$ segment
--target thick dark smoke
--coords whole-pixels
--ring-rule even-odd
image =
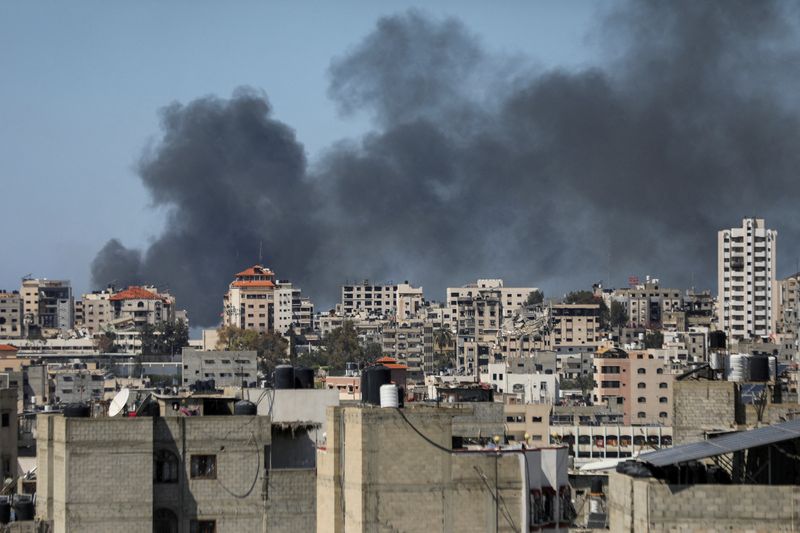
[[[165,232],[141,255],[112,239],[91,265],[95,283],[142,281],[167,285],[189,309],[195,325],[218,322],[222,295],[233,272],[252,263],[262,240],[266,264],[298,284],[321,304],[332,304],[344,279],[409,280],[424,285],[429,298],[442,299],[445,287],[488,275],[539,286],[550,294],[602,280],[620,285],[629,274],[656,273],[670,286],[715,287],[717,229],[737,224],[742,216],[762,216],[779,231],[779,255],[786,265],[794,264],[800,224],[793,211],[800,188],[800,126],[797,97],[798,49],[797,15],[787,3],[741,1],[632,2],[610,16],[595,30],[595,38],[607,45],[604,63],[591,69],[536,71],[525,59],[494,56],[456,20],[434,20],[414,12],[386,18],[358,46],[332,63],[329,93],[344,114],[365,112],[374,118],[375,130],[361,139],[335,144],[307,171],[301,146],[288,127],[272,118],[265,96],[247,90],[227,100],[208,98],[164,110],[164,138],[144,157],[139,171],[156,204],[172,210]]]

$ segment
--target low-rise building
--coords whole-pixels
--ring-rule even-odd
[[[215,387],[224,387],[233,386],[237,387],[248,386],[257,381],[258,371],[257,351],[227,351],[219,350],[203,351],[185,347],[182,351],[182,383],[184,387],[189,387],[200,381],[214,380]]]

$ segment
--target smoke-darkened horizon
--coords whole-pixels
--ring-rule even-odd
[[[227,99],[211,96],[162,109],[162,138],[142,156],[138,172],[155,205],[170,210],[165,230],[143,251],[128,249],[116,239],[110,240],[91,263],[95,286],[146,282],[169,287],[196,326],[218,323],[222,297],[233,274],[257,261],[261,246],[265,264],[325,306],[336,300],[345,279],[407,280],[424,286],[427,297],[441,300],[445,287],[488,275],[544,288],[550,294],[605,279],[622,280],[629,274],[653,273],[669,286],[715,287],[717,229],[738,224],[742,216],[758,215],[780,230],[778,252],[783,264],[794,264],[792,248],[800,236],[800,222],[791,214],[800,183],[795,177],[800,161],[800,115],[796,98],[798,55],[795,6],[777,2],[630,2],[600,21],[593,35],[605,48],[607,61],[582,70],[541,70],[531,67],[535,58],[509,57],[491,52],[456,19],[439,20],[414,11],[382,18],[370,34],[331,64],[329,94],[342,113],[368,113],[373,129],[360,139],[344,139],[308,164],[302,143],[289,126],[274,118],[266,93],[244,87]]]

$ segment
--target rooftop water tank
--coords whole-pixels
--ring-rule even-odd
[[[18,495],[13,504],[13,508],[15,513],[15,521],[29,521],[34,519],[34,510],[35,512],[33,501],[29,495]]]
[[[253,416],[257,414],[257,408],[256,404],[247,400],[241,400],[236,402],[234,406],[234,415],[238,415]]]
[[[777,382],[777,372],[778,370],[777,357],[773,356],[769,356],[769,376],[771,382]]]
[[[304,367],[297,367],[294,371],[295,384],[295,388],[300,389],[314,389],[314,372],[312,369]]]
[[[380,387],[380,406],[383,408],[399,408],[398,387],[394,384],[385,384]]]
[[[721,350],[725,349],[726,345],[726,335],[724,331],[717,330],[709,333],[709,348],[712,350]]]
[[[0,499],[0,524],[8,524],[10,521],[11,504],[6,496]]]
[[[289,365],[279,365],[275,368],[274,375],[274,389],[294,389],[294,368]]]
[[[753,356],[748,358],[749,360],[749,381],[756,382],[766,382],[770,381],[770,370],[768,357],[764,356]]]
[[[367,403],[377,406],[381,404],[380,397],[380,390],[382,386],[391,383],[391,373],[390,369],[382,365],[378,365],[370,368],[367,383]]]
[[[91,412],[90,408],[87,404],[83,403],[71,403],[64,407],[63,412],[64,417],[77,418],[86,418],[90,416]]]
[[[733,382],[742,382],[747,380],[747,359],[745,355],[737,354],[732,354],[728,359],[728,365],[726,369],[726,380]]]
[[[725,360],[727,356],[723,353],[719,352],[710,352],[709,359],[709,365],[712,370],[724,370],[726,364]]]

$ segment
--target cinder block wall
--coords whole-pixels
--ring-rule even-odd
[[[608,504],[610,516],[610,528],[612,532],[665,531],[700,532],[745,530],[757,532],[795,531],[800,505],[800,487],[791,486],[741,485],[669,485],[661,481],[652,479],[635,479],[623,474],[613,473],[609,476]]]
[[[738,397],[735,383],[722,381],[695,381],[687,380],[674,382],[673,417],[673,443],[677,445],[705,440],[704,434],[709,431],[729,430],[735,429],[737,422],[737,405]]]

